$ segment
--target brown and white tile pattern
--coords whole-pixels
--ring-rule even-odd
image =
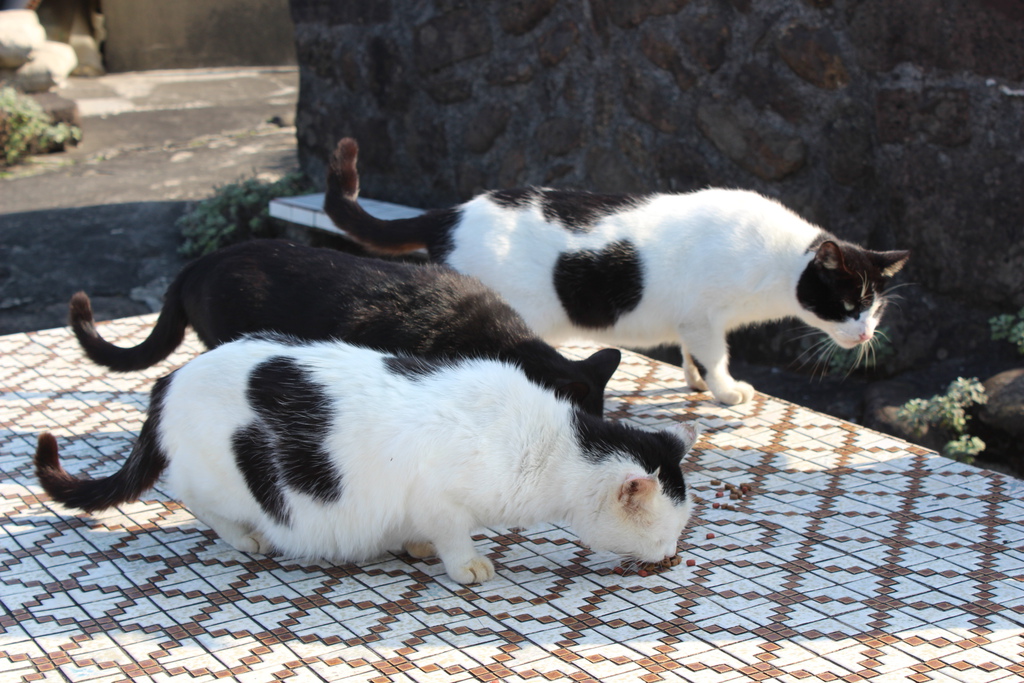
[[[21,681],[331,681],[812,681],[1010,682],[1024,680],[1024,485],[1018,480],[957,464],[913,445],[760,394],[748,405],[725,408],[686,388],[682,370],[628,353],[610,386],[608,409],[614,418],[654,427],[697,418],[707,429],[685,466],[700,502],[679,545],[684,564],[650,577],[616,574],[617,559],[581,547],[570,532],[555,526],[518,530],[485,530],[477,539],[498,567],[498,579],[474,588],[452,584],[437,562],[392,555],[357,567],[236,553],[159,487],[134,504],[96,516],[70,515],[47,500],[34,480],[30,458],[39,430],[55,431],[69,470],[97,477],[118,468],[138,431],[153,380],[201,350],[194,337],[167,362],[149,372],[113,375],[85,361],[67,330],[0,337],[0,604],[0,681]],[[103,325],[103,335],[124,343],[143,338],[154,317],[146,316]],[[726,487],[749,487],[734,499]]]

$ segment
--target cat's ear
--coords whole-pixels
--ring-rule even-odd
[[[842,251],[838,244],[832,241],[824,241],[818,248],[814,260],[828,270],[847,270]]]
[[[689,422],[676,424],[666,430],[673,434],[683,442],[685,447],[684,454],[690,450],[696,443],[700,435],[703,430],[703,426],[698,422],[694,420]]]
[[[891,278],[903,268],[909,259],[910,251],[895,251],[872,252],[872,260],[876,266],[880,269],[882,277],[887,278]]]
[[[555,389],[555,394],[560,397],[568,400],[578,405],[590,394],[590,388],[585,382],[563,380]]]
[[[610,380],[621,360],[621,352],[617,349],[607,348],[598,351],[586,359],[579,362],[583,363],[594,377],[595,382],[603,386]]]
[[[654,475],[629,475],[620,486],[618,500],[627,512],[637,512],[644,508],[650,499],[657,493],[659,485]]]

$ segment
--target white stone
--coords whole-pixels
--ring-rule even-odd
[[[26,92],[42,92],[64,85],[68,76],[75,68],[78,62],[74,49],[69,44],[53,41],[47,41],[34,48],[30,54],[30,60],[16,70],[14,82],[17,87]]]
[[[46,33],[34,10],[2,10],[0,14],[0,68],[9,69],[16,69],[26,63],[30,58],[31,51],[46,41]]]

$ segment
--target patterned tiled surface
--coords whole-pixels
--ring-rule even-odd
[[[84,360],[66,330],[0,337],[0,539],[0,681],[348,681],[592,680],[607,681],[1024,681],[1024,486],[1017,480],[953,463],[918,447],[761,395],[748,405],[726,409],[686,389],[680,369],[628,354],[610,386],[611,417],[651,426],[698,418],[707,429],[685,465],[699,500],[691,525],[680,540],[681,565],[655,576],[619,575],[615,557],[589,552],[561,527],[485,531],[477,538],[499,569],[496,581],[467,588],[451,583],[437,562],[390,555],[370,564],[337,566],[238,553],[221,542],[160,487],[138,502],[96,517],[67,514],[40,493],[29,462],[39,430],[56,432],[68,470],[100,476],[117,468],[139,428],[152,380],[201,350],[194,338],[167,362],[145,373],[110,375]],[[154,317],[146,316],[103,325],[103,335],[124,343],[143,337]],[[734,500],[726,486],[750,488]]]

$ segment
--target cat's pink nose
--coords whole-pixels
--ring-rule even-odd
[[[865,342],[871,339],[873,335],[873,334],[868,332],[864,332],[859,335],[859,342]]]

